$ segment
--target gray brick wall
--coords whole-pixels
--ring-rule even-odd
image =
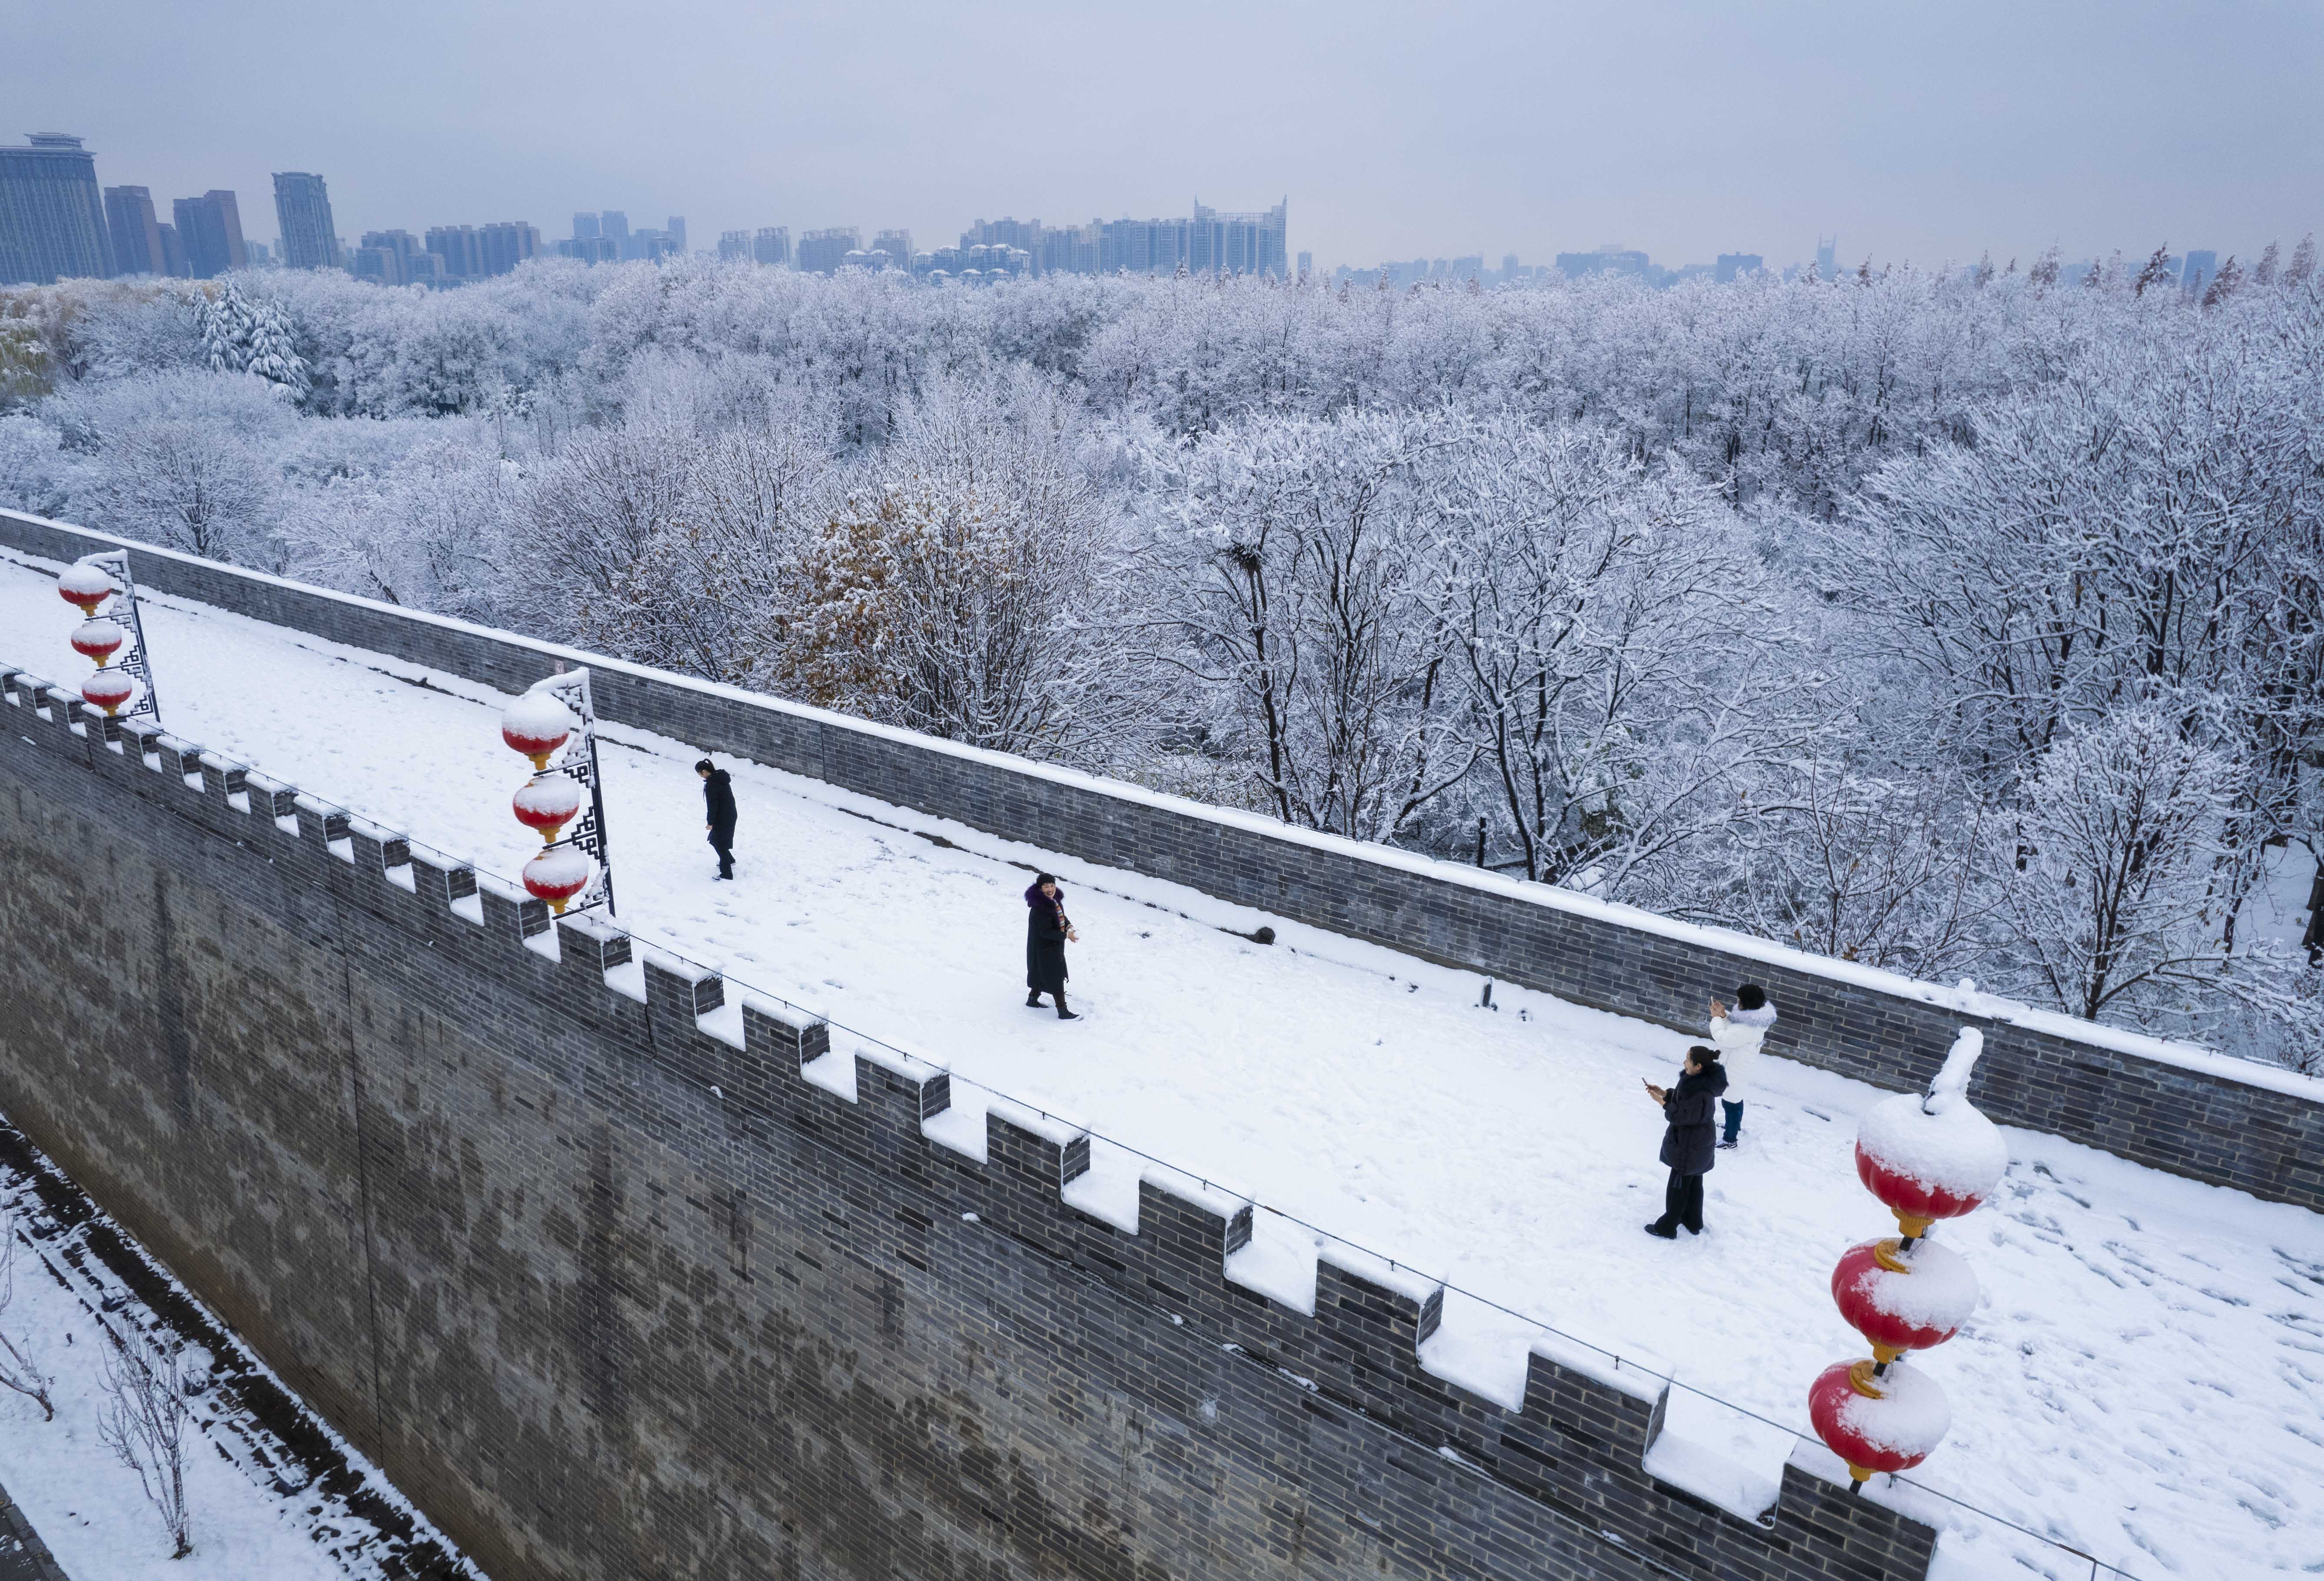
[[[1801,955],[1782,965],[1758,959],[1743,939],[1732,948],[1662,936],[1537,892],[1477,883],[1472,871],[1443,863],[1416,873],[1356,842],[1301,840],[1176,802],[876,728],[767,698],[739,696],[686,679],[257,576],[214,563],[132,545],[140,583],[515,691],[552,671],[560,658],[591,664],[603,715],[1076,857],[1172,880],[1214,896],[1612,1011],[1699,1031],[1707,995],[1748,979],[1767,985],[1783,1012],[1770,1051],[1900,1091],[1923,1086],[1962,1024],[1980,1024],[1987,1039],[1971,1096],[1997,1121],[2061,1135],[2172,1173],[2324,1209],[2324,1102],[2009,1022],[1982,1021],[1904,994],[1858,985]],[[64,560],[116,541],[0,510],[0,542]]]
[[[1794,1464],[1766,1524],[1734,1518],[1644,1472],[1664,1399],[1536,1355],[1520,1410],[1475,1398],[1418,1365],[1442,1294],[1388,1289],[1326,1263],[1310,1318],[1228,1281],[1223,1260],[1249,1234],[1248,1208],[1143,1185],[1135,1234],[1074,1210],[1059,1193],[1089,1162],[1085,1141],[990,1118],[984,1163],[930,1142],[921,1123],[948,1100],[941,1075],[856,1058],[853,1104],[801,1074],[828,1035],[744,1000],[738,1046],[703,1029],[725,985],[644,961],[642,999],[622,990],[630,942],[602,921],[543,920],[414,842],[154,731],[120,732],[32,679],[0,670],[0,1106],[501,1580],[646,1576],[1185,1577],[1921,1578],[1932,1530]],[[463,892],[485,897],[482,925],[450,908]]]

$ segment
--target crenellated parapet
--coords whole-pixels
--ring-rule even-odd
[[[460,859],[148,724],[115,722],[41,678],[0,666],[1,759],[33,749],[81,768],[152,812],[197,831],[202,871],[222,890],[280,881],[295,892],[300,925],[385,957],[408,949],[473,965],[481,990],[508,1002],[478,1009],[543,1027],[546,1061],[560,1039],[585,1040],[631,1074],[623,1120],[659,1137],[715,1139],[750,1168],[777,1144],[877,1174],[918,1206],[853,1229],[866,1258],[890,1258],[936,1278],[940,1249],[1031,1256],[1085,1281],[1277,1391],[1292,1391],[1318,1421],[1376,1437],[1383,1455],[1419,1456],[1455,1502],[1514,1493],[1565,1532],[1651,1559],[1640,1572],[1764,1581],[1834,1576],[1915,1579],[1926,1574],[1935,1531],[1878,1489],[1851,1499],[1845,1470],[1820,1450],[1794,1456],[1775,1506],[1749,1519],[1647,1470],[1701,1462],[1709,1450],[1664,1456],[1668,1382],[1544,1335],[1526,1354],[1521,1394],[1495,1400],[1431,1363],[1447,1295],[1437,1282],[1333,1243],[1286,1274],[1281,1249],[1254,1244],[1255,1205],[1162,1166],[1127,1168],[1081,1129],[997,1098],[964,1114],[971,1091],[936,1064],[846,1037],[816,1017],[651,947],[595,912],[552,919],[542,903]],[[1189,1418],[1204,1407],[1192,1386],[1159,1382],[1157,1396]],[[1389,1509],[1367,1531],[1392,1546],[1401,1515]]]

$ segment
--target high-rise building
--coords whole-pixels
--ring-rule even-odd
[[[908,267],[913,253],[910,232],[907,229],[894,228],[877,232],[870,250],[886,252],[893,267]]]
[[[683,216],[669,216],[667,221],[664,233],[669,241],[670,253],[682,257],[687,251],[687,222]]]
[[[1271,210],[1243,213],[1221,213],[1196,203],[1190,230],[1189,270],[1199,273],[1267,275],[1279,280],[1288,274],[1286,247],[1287,197]],[[1481,270],[1481,257],[1475,261]]]
[[[160,275],[170,273],[163,254],[160,227],[148,188],[137,186],[124,186],[102,190],[115,276]]]
[[[425,250],[441,259],[443,275],[456,282],[483,277],[486,274],[483,235],[472,225],[430,227],[425,236]]]
[[[1763,255],[1735,253],[1720,254],[1716,258],[1714,278],[1716,282],[1727,283],[1760,272],[1764,266]]]
[[[248,265],[235,194],[231,190],[213,190],[198,198],[173,199],[174,220],[194,278],[208,279]]]
[[[0,283],[51,283],[61,278],[106,278],[113,273],[106,214],[91,153],[84,150],[79,136],[59,134],[32,134],[24,147],[0,148]]]
[[[576,212],[574,216],[572,234],[575,240],[597,240],[602,235],[600,217],[595,212],[583,213]]]
[[[163,261],[162,273],[173,278],[190,278],[191,271],[181,237],[174,224],[160,222],[157,226]]]
[[[343,266],[337,236],[324,177],[308,172],[275,172],[272,177],[275,204],[281,230],[281,264],[291,269],[336,269]]]
[[[620,261],[619,245],[612,239],[598,235],[558,241],[556,250],[558,255],[577,260],[589,264]]]
[[[540,236],[538,228],[526,221],[488,223],[480,229],[485,274],[499,275],[513,273],[520,264],[540,254]]]
[[[1139,220],[1126,218],[1101,225],[1098,272],[1102,273],[1170,274],[1188,261],[1190,220],[1153,218]]]
[[[1065,273],[1089,274],[1097,273],[1102,225],[1093,220],[1087,226],[1041,228],[1037,247],[1030,249],[1038,271],[1042,273]]]
[[[802,271],[830,274],[835,273],[842,265],[847,253],[861,249],[860,230],[853,227],[843,227],[806,232],[798,241],[798,265]]]
[[[1038,218],[1019,222],[1010,217],[995,221],[976,220],[973,227],[963,234],[959,245],[963,250],[977,245],[1003,245],[1038,253],[1044,232],[1042,223]]]
[[[748,230],[724,230],[720,235],[716,254],[723,262],[747,261],[751,258],[751,238]]]
[[[753,237],[752,257],[760,264],[772,266],[788,266],[791,261],[790,236],[787,227],[759,227]]]
[[[425,252],[424,245],[407,231],[397,229],[363,233],[349,266],[357,277],[392,287],[413,282],[412,258]]]
[[[1301,251],[1296,257],[1296,273],[1303,278],[1312,273],[1314,266],[1314,256],[1311,251]]]
[[[1816,269],[1819,279],[1829,281],[1836,277],[1836,235],[1828,238],[1820,234],[1816,249]]]
[[[599,217],[599,234],[602,238],[614,244],[615,257],[626,259],[635,256],[631,245],[631,233],[625,211],[601,211]]]
[[[1594,252],[1583,254],[1557,254],[1554,260],[1557,270],[1571,280],[1594,274],[1615,274],[1643,278],[1651,265],[1648,257],[1643,251],[1626,249],[1618,243],[1607,243]]]
[[[2190,250],[2185,256],[2181,273],[2182,289],[2190,293],[2200,292],[2217,273],[2218,255],[2215,250]]]

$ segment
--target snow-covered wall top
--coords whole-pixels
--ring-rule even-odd
[[[1084,1205],[1090,1136],[1003,1103],[958,1126],[947,1075],[913,1059],[832,1049],[827,1026],[649,949],[594,915],[563,918],[418,842],[155,727],[101,717],[65,689],[0,662],[0,841],[23,858],[20,903],[0,914],[0,1100],[456,1537],[510,1577],[808,1569],[848,1577],[964,1572],[1001,1520],[1040,1536],[1037,1503],[1065,1510],[1065,1530],[1012,1571],[1065,1573],[1053,1549],[1102,1550],[1111,1571],[1211,1576],[1370,1570],[1377,1543],[1432,1573],[1637,1577],[1639,1551],[1676,1555],[1659,1573],[1755,1581],[1923,1581],[1941,1512],[1910,1485],[1849,1493],[1838,1461],[1806,1444],[1741,1508],[1714,1452],[1665,1432],[1668,1382],[1544,1336],[1498,1384],[1439,1345],[1444,1288],[1343,1246],[1318,1247],[1301,1303],[1238,1257],[1253,1244],[1251,1205],[1160,1165],[1140,1166],[1130,1212]],[[848,1527],[803,1567],[715,1548],[723,1530],[816,1532],[835,1507]],[[1266,1523],[1288,1498],[1320,1529],[1282,1565]],[[908,1528],[916,1553],[848,1547],[866,1523]],[[88,911],[133,921],[45,954]],[[1129,1520],[1104,1500],[1135,1497],[1202,1518]],[[673,1519],[707,1487],[731,1492],[714,1519]],[[975,1448],[954,1463],[930,1447],[954,1431]]]
[[[758,694],[139,544],[129,544],[141,584],[516,692],[565,663],[588,663],[603,715],[1069,855],[1167,879],[1224,899],[1604,1008],[1693,1029],[1706,997],[1747,978],[1764,983],[1784,1012],[1769,1050],[1895,1088],[1923,1085],[1962,1024],[1983,1026],[1994,1052],[1980,1068],[1976,1100],[1999,1121],[2063,1134],[2160,1169],[2324,1208],[2324,1081],[2057,1014],[1972,990],[1950,988],[1395,849],[1301,829],[1047,764],[954,744]],[[0,541],[31,554],[63,561],[125,541],[20,513],[0,511]]]

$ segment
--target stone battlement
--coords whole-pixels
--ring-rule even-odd
[[[681,1286],[720,1266],[754,1287],[741,1299],[795,1309],[802,1293],[756,1269],[751,1215],[716,1197],[792,1201],[837,1186],[846,1258],[878,1276],[879,1311],[867,1332],[895,1341],[908,1304],[968,1305],[989,1321],[986,1390],[1027,1364],[1020,1352],[1205,1437],[1231,1401],[1243,1446],[1212,1467],[1204,1485],[1236,1507],[1262,1512],[1287,1476],[1312,1513],[1331,1512],[1334,1551],[1390,1558],[1393,1574],[1922,1577],[1935,1533],[1909,1513],[1910,1493],[1850,1497],[1837,1462],[1812,1446],[1794,1455],[1775,1508],[1746,1520],[1646,1472],[1662,1431],[1667,1383],[1545,1339],[1528,1355],[1522,1402],[1513,1410],[1435,1373],[1425,1353],[1442,1312],[1443,1288],[1334,1246],[1318,1255],[1312,1311],[1286,1305],[1236,1266],[1251,1238],[1252,1206],[1158,1169],[1139,1179],[1134,1216],[1074,1202],[1092,1160],[1086,1134],[996,1101],[979,1137],[949,1122],[951,1080],[942,1069],[890,1049],[835,1050],[827,1025],[644,946],[601,918],[551,919],[541,903],[420,843],[146,724],[125,728],[35,676],[0,667],[11,729],[0,743],[0,772],[52,800],[98,848],[132,844],[208,892],[199,903],[254,909],[292,933],[331,940],[354,998],[427,1002],[467,1031],[460,1077],[498,1090],[548,1084],[530,1100],[570,1132],[596,1117],[683,1168],[708,1197],[698,1225],[653,1222],[668,1241],[649,1259]],[[443,1525],[505,1574],[596,1573],[620,1544],[575,1553],[551,1502],[495,1503],[529,1550],[559,1556],[545,1571],[464,1519],[496,1467],[402,1439],[325,1386],[317,1402],[384,1462]],[[6,1070],[0,1102],[132,1225],[170,1219],[164,1205],[119,1199],[62,1099],[32,1073]],[[508,1130],[459,1123],[438,1142],[498,1154],[489,1171],[547,1196],[552,1182],[527,1177],[529,1120]],[[1139,1574],[1266,1574],[1250,1549],[1204,1558],[1179,1545],[1134,1541]],[[211,1251],[171,1259],[223,1310],[296,1304],[298,1293],[201,1279]],[[614,1364],[582,1392],[592,1421],[640,1395]],[[806,1401],[776,1409],[783,1434],[842,1435]],[[456,1256],[395,1271],[424,1290],[462,1278]],[[244,1327],[292,1378],[340,1364],[272,1354],[265,1319]],[[719,1385],[707,1370],[657,1385],[686,1400]],[[158,1231],[158,1251],[208,1232],[180,1226]],[[586,1354],[606,1324],[584,1320],[574,1342]],[[1242,1540],[1265,1545],[1263,1512]]]

